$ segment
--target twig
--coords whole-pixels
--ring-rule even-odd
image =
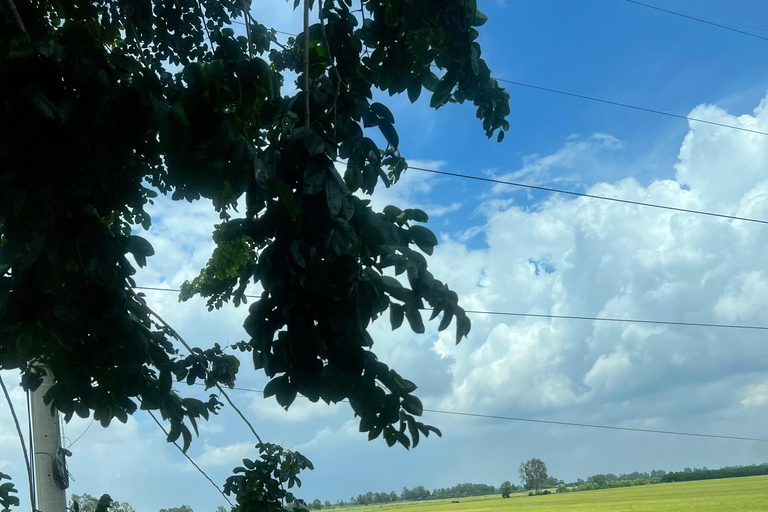
[[[211,50],[213,51],[215,49],[211,39],[210,36],[209,30],[207,26],[207,20],[204,13],[201,5],[199,0],[197,0],[197,4],[203,19],[203,25],[208,41],[211,46]]]
[[[13,14],[15,20],[20,29],[26,34],[28,33],[26,29],[22,19],[19,13],[13,0],[6,0],[7,3],[10,9]]]
[[[19,422],[13,405],[10,396],[2,378],[0,375],[0,385],[1,386],[6,399],[14,421],[21,446],[23,451],[28,477],[31,506],[31,510],[36,510],[36,506],[34,488],[34,476],[32,471],[28,454]]]
[[[251,60],[253,59],[251,35],[251,30],[250,21],[248,13],[249,13],[245,0],[240,0],[243,7],[243,10],[246,27],[248,47],[249,56]]]
[[[305,97],[305,126],[310,128],[310,102],[309,79],[309,0],[304,0],[303,32],[304,34],[304,81],[305,89],[304,93]]]
[[[336,141],[337,123],[337,103],[342,82],[346,86],[341,77],[334,59],[330,43],[327,37],[322,11],[322,4],[319,7],[319,20],[321,28],[321,33],[327,49],[329,59],[337,77],[337,83],[336,92],[334,97],[333,110],[334,117],[333,121],[334,127],[334,142]]]

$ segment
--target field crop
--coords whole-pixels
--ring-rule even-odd
[[[591,512],[625,511],[640,512],[721,512],[768,511],[768,476],[749,477],[662,484],[536,496],[530,497],[526,494],[516,494],[507,499],[495,496],[472,498],[462,498],[457,505],[447,500],[376,505],[345,510],[363,510],[387,512]]]

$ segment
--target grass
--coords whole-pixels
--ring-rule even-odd
[[[596,512],[619,511],[646,512],[732,512],[768,510],[768,476],[751,477],[685,482],[567,493],[529,497],[525,494],[517,494],[506,500],[498,496],[462,498],[458,504],[451,504],[450,500],[374,505],[347,510],[382,509],[382,512],[558,512]]]

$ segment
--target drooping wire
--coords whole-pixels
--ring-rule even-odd
[[[36,511],[36,499],[34,487],[34,477],[30,460],[24,438],[16,412],[5,384],[1,374],[0,377],[0,383],[13,419],[24,456],[25,463],[27,471],[30,497],[31,509]]]
[[[211,483],[227,502],[230,506],[234,508],[233,504],[228,497],[222,490],[204,471],[182,448],[176,441],[171,442],[197,470]],[[169,433],[161,423],[149,409],[147,412],[154,421],[167,437]]]
[[[31,394],[27,389],[26,393],[27,417],[28,422],[29,456],[31,470],[32,476],[31,487],[34,491],[36,502],[36,481],[35,460],[33,452],[34,450],[34,443],[32,419]],[[35,503],[33,503],[32,511],[36,511]]]
[[[658,11],[687,19],[734,32],[756,38],[768,41],[768,37],[763,36],[724,25],[716,23],[703,19],[681,13],[638,1],[634,0],[622,0],[626,2]]]
[[[695,327],[752,330],[768,330],[768,326],[704,323],[652,320],[619,318],[601,317],[577,316],[508,312],[490,311],[480,310],[464,310],[469,314],[482,314],[498,316],[509,316],[539,318],[572,320],[593,321],[600,321],[618,323],[630,323]],[[181,292],[177,289],[153,287],[136,286],[135,289],[144,290],[170,292]],[[259,298],[259,296],[246,294],[245,297],[252,298]],[[423,311],[431,311],[431,308],[422,308]]]
[[[189,344],[184,340],[178,332],[165,321],[162,317],[149,307],[143,299],[134,293],[135,298],[143,303],[151,315],[155,317],[163,327],[187,349],[191,355],[196,355]],[[206,368],[206,374],[211,382],[213,382],[215,386],[250,429],[258,441],[263,444],[262,440],[251,423],[241,411],[234,403],[223,388],[211,375],[210,371]]]
[[[69,444],[67,448],[70,449],[77,442],[86,434],[93,424],[95,420],[92,417],[91,420],[88,425],[82,433],[73,441]]]

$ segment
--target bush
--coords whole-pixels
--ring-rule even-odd
[[[548,490],[544,490],[542,494],[545,495],[553,494]]]
[[[529,491],[528,496],[533,496],[536,494],[532,491]]]

